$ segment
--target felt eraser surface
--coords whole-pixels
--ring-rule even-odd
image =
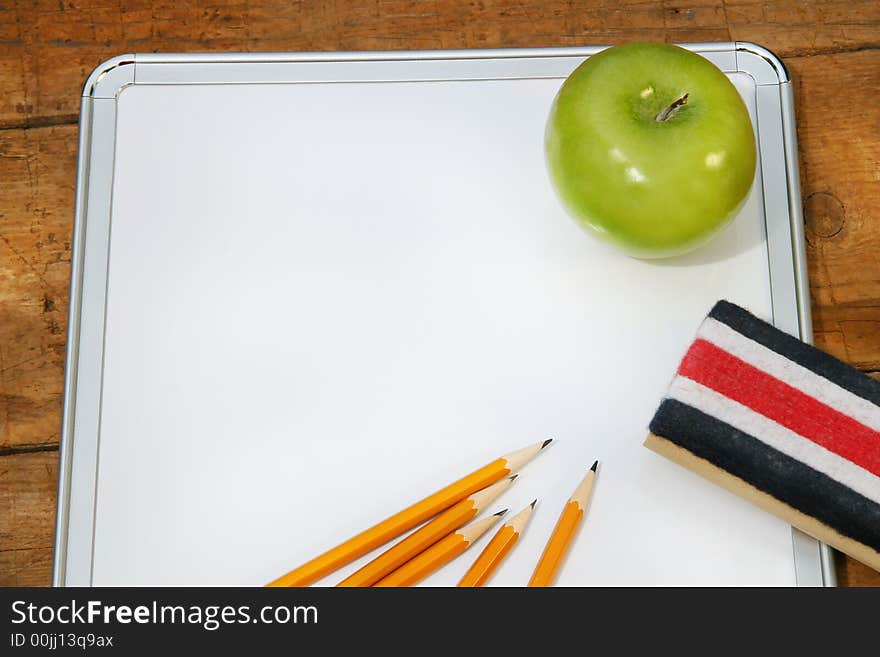
[[[743,495],[747,487],[774,501],[760,506],[783,517],[794,525],[875,568],[880,568],[880,384],[850,366],[786,334],[734,304],[720,300],[706,318],[685,355],[665,397],[650,424],[649,447],[669,457],[674,450],[656,448],[666,440],[715,468],[695,467],[694,462],[681,457],[673,459]],[[708,472],[724,471],[729,477],[708,476]],[[741,492],[734,481],[744,484]]]

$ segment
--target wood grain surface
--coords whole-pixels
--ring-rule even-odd
[[[234,0],[12,0],[0,4],[0,585],[42,585],[50,582],[72,225],[79,98],[85,78],[104,58],[128,52],[390,50],[611,44],[635,40],[678,42],[743,40],[758,42],[780,55],[794,78],[815,344],[880,379],[880,102],[880,4],[874,0],[696,0],[692,2],[613,0],[546,2],[503,0],[356,1]],[[842,556],[837,564],[841,584],[880,586],[880,574]]]

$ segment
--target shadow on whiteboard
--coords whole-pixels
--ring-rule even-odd
[[[763,223],[745,219],[744,216],[753,217],[758,211],[754,198],[755,194],[754,190],[736,218],[705,244],[690,252],[676,257],[645,261],[649,264],[668,267],[689,267],[712,264],[733,259],[759,248],[766,248],[766,240]]]

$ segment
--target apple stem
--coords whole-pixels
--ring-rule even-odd
[[[656,122],[663,122],[667,121],[675,115],[680,107],[686,104],[690,93],[685,93],[684,95],[659,112],[655,117]]]

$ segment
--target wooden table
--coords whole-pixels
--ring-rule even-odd
[[[103,59],[126,52],[177,51],[271,51],[433,49],[611,44],[634,40],[685,42],[745,40],[762,44],[780,55],[794,78],[814,329],[817,345],[880,379],[880,101],[880,4],[875,0],[697,0],[693,1],[611,0],[540,2],[506,0],[358,1],[230,0],[15,0],[0,7],[0,502],[0,585],[46,585],[50,582],[75,180],[79,100],[85,76]],[[842,585],[880,585],[880,573],[841,557],[837,566]]]

